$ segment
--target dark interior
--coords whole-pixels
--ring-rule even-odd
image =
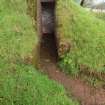
[[[42,16],[41,14],[42,20],[42,35],[41,39],[42,37],[41,42],[41,57],[46,57],[44,58],[49,59],[53,61],[57,61],[58,56],[57,49],[57,43],[55,31],[55,3],[53,2],[43,2],[41,3],[42,9]]]
[[[41,14],[42,18],[42,33],[45,33],[43,34],[48,33],[53,33],[55,28],[54,24],[55,26],[55,3],[53,2],[42,2],[41,4],[42,12],[42,16]]]

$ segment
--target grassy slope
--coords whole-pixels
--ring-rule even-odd
[[[37,45],[38,39],[32,25],[31,19],[30,17],[26,15],[26,4],[24,0],[0,0],[0,105],[77,105],[79,104],[75,102],[70,99],[66,96],[66,93],[63,87],[54,82],[49,80],[46,76],[44,76],[36,71],[31,65],[28,65],[24,64],[23,60],[24,56],[32,56],[32,49]]]
[[[26,15],[26,12],[27,8],[25,3],[21,0],[17,0],[13,1],[9,0],[10,1],[2,0],[0,2],[0,46],[1,44],[0,50],[1,48],[0,53],[1,57],[5,57],[5,59],[9,59],[14,60],[24,58],[24,56],[30,55],[32,52],[32,50],[36,44],[37,44],[38,40],[37,36],[34,35],[36,34],[35,32],[32,25],[31,19],[30,17]],[[21,7],[20,5],[21,3]],[[28,45],[27,43],[28,41]]]
[[[45,76],[44,76],[36,71],[34,68],[28,65],[21,64],[19,65],[12,65],[11,69],[10,67],[4,69],[0,69],[0,105],[78,105],[78,103],[73,101],[66,96],[64,88],[53,81],[51,81]]]
[[[57,16],[58,26],[61,26],[59,27],[58,28],[58,35],[60,32],[60,38],[67,41],[71,44],[71,51],[64,55],[64,56],[60,64],[63,68],[67,70],[67,72],[74,73],[80,72],[79,71],[79,69],[80,65],[84,65],[90,68],[90,70],[95,70],[101,72],[105,72],[105,66],[104,68],[105,62],[105,30],[104,25],[105,27],[105,22],[100,19],[98,19],[91,14],[92,13],[87,12],[81,7],[77,5],[72,1],[74,0],[65,0],[65,2],[62,1],[64,0],[58,0],[57,5]]]
[[[93,13],[96,17],[105,21],[105,13]]]

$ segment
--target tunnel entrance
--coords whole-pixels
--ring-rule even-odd
[[[48,59],[52,61],[57,61],[58,57],[57,48],[57,41],[55,29],[55,4],[54,0],[42,0],[41,3],[41,16],[40,14],[41,18],[41,38],[40,53],[40,57],[46,59]]]

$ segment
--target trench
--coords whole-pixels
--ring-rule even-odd
[[[40,51],[40,55],[41,59],[47,59],[53,61],[51,62],[56,62],[58,58],[57,47],[57,41],[55,29],[55,2],[41,2],[41,13],[42,11],[41,16],[41,25],[42,23],[41,28],[42,26],[41,30],[42,28],[41,33],[41,42]]]

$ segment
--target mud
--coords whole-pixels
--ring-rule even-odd
[[[105,90],[100,88],[94,88],[85,83],[78,78],[76,79],[74,79],[66,75],[62,72],[59,69],[55,64],[50,61],[52,60],[47,59],[43,59],[41,64],[40,66],[44,73],[46,73],[50,79],[52,79],[56,81],[64,86],[68,93],[68,94],[72,94],[73,98],[77,99],[81,104],[82,105],[105,105]]]

